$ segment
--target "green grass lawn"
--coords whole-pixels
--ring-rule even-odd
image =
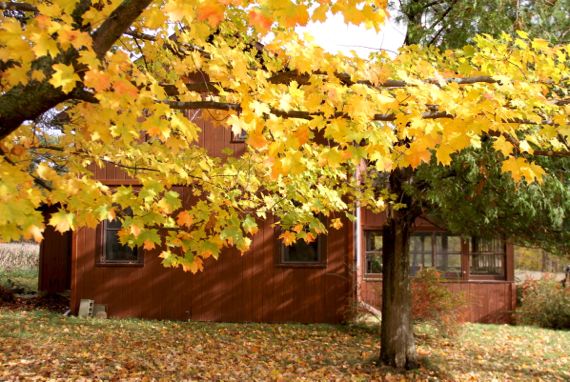
[[[447,380],[452,381],[570,381],[570,332],[521,327],[468,324],[456,339],[436,337],[426,326],[418,327],[418,352],[422,358],[422,368],[400,375],[393,370],[376,367],[379,339],[377,327],[313,325],[229,324],[135,320],[116,320],[78,319],[41,311],[12,311],[0,308],[0,380],[14,378],[39,380],[54,378],[95,377],[106,380],[127,378],[140,379],[242,381],[258,380],[355,381]]]

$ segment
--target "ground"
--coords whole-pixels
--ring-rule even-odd
[[[444,338],[433,333],[427,325],[418,326],[418,351],[422,359],[422,368],[403,374],[376,366],[379,339],[377,326],[282,325],[260,324],[227,324],[138,320],[98,319],[80,319],[40,310],[12,310],[0,307],[0,381],[12,378],[41,380],[50,378],[95,377],[106,380],[129,378],[136,380],[181,380],[234,381],[256,380],[307,381],[399,381],[403,380],[450,381],[570,381],[570,332],[523,327],[470,324],[464,326],[459,336],[453,339]]]

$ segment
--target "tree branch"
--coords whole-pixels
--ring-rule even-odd
[[[140,15],[144,10],[153,0],[124,0],[109,16],[97,30],[93,34],[93,48],[96,54],[101,58],[102,58],[115,42],[130,26]]]
[[[195,101],[191,102],[171,101],[162,101],[174,109],[187,109],[191,110],[200,109],[206,109],[234,111],[241,112],[241,105],[234,103],[228,103],[212,101]],[[270,113],[280,117],[289,118],[294,118],[310,120],[318,116],[326,116],[321,112],[295,111],[287,111],[271,108]],[[422,119],[454,119],[455,116],[444,111],[431,111],[421,114]],[[518,118],[512,118],[501,121],[504,123],[510,123],[534,125],[556,125],[550,121],[542,121],[540,124],[534,121]],[[396,121],[397,117],[394,113],[379,113],[372,116],[371,121],[376,121],[391,122]],[[348,113],[336,112],[330,118],[342,118],[349,119],[351,118]]]
[[[38,10],[34,5],[26,3],[6,2],[0,2],[0,10],[15,10],[25,12],[29,12],[38,13]]]
[[[90,98],[83,92],[73,92],[67,95],[59,88],[55,88],[45,79],[41,82],[33,81],[24,86],[16,86],[0,96],[0,141],[6,137],[20,126],[24,121],[33,120],[46,111],[65,101],[78,96]],[[101,59],[113,44],[153,0],[124,0],[93,34],[93,49]],[[56,61],[42,56],[31,65],[41,67],[48,75],[48,79],[53,71],[51,67]],[[59,56],[57,62],[74,63],[78,52],[70,51]],[[81,2],[79,6],[84,7],[86,2]],[[0,3],[4,5],[13,3]]]

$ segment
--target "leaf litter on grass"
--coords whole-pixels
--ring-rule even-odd
[[[39,310],[19,311],[0,309],[0,380],[25,380],[74,379],[78,378],[108,380],[269,381],[519,381],[568,381],[570,333],[532,328],[466,324],[460,337],[449,339],[418,332],[418,351],[422,364],[419,369],[403,373],[377,365],[379,341],[378,330],[356,326],[277,324],[229,324],[118,319],[102,320],[67,317]]]

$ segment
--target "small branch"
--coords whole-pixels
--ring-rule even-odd
[[[48,191],[53,191],[53,188],[50,186],[43,180],[30,173],[27,174],[34,180],[34,183]],[[0,148],[0,155],[10,164],[16,167],[16,163],[9,158],[4,151]]]
[[[0,2],[0,10],[15,10],[25,12],[29,12],[38,13],[39,11],[34,5],[26,3],[6,2]]]
[[[498,137],[502,136],[512,145],[514,149],[516,154],[522,154],[520,147],[520,143],[518,139],[511,135],[505,132],[489,131],[488,134],[489,136]],[[570,157],[570,150],[563,151],[547,150],[533,150],[532,154],[528,154],[535,156],[558,157]]]
[[[543,150],[534,150],[532,154],[533,155],[537,156],[556,157],[570,157],[570,151],[563,151]]]
[[[162,101],[174,109],[208,109],[234,111],[241,112],[241,105],[234,103],[227,103],[212,101],[196,101],[192,102],[170,101]],[[324,116],[324,113],[320,112],[296,111],[287,111],[271,108],[269,113],[286,118],[294,118],[310,120],[317,116]],[[421,114],[422,119],[454,119],[455,116],[444,111],[429,111]],[[518,118],[510,118],[502,121],[502,123],[509,123],[535,125],[550,125],[557,126],[551,121],[543,121],[539,123],[529,120]],[[372,116],[371,121],[394,122],[398,117],[392,113],[379,113]],[[350,119],[349,113],[337,112],[332,115],[331,118],[343,118]]]

